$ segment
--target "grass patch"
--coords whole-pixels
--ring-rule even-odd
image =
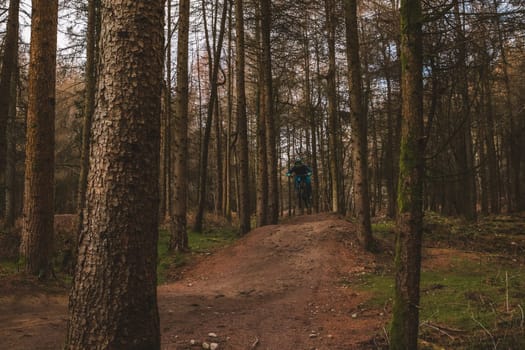
[[[500,336],[497,340],[501,342],[510,340],[507,331],[513,329],[519,331],[523,321],[523,309],[525,305],[525,272],[522,268],[508,264],[503,266],[489,258],[475,261],[463,258],[453,257],[450,266],[431,270],[423,270],[421,274],[421,299],[420,320],[421,324],[441,325],[448,329],[461,330],[461,336],[468,340],[464,342],[462,346],[472,341],[472,336],[482,334],[485,339]],[[365,291],[372,293],[373,297],[368,301],[369,306],[376,308],[391,308],[394,290],[394,277],[392,271],[381,274],[370,274],[362,276],[360,288]],[[429,327],[421,327],[421,338],[431,337],[437,331]],[[446,336],[442,341],[451,341]]]
[[[234,228],[226,227],[220,227],[211,229],[201,233],[190,231],[188,233],[190,252],[186,253],[170,253],[169,248],[170,236],[168,230],[159,230],[158,253],[157,280],[159,284],[166,283],[168,279],[168,273],[171,269],[183,266],[188,262],[192,255],[197,254],[208,254],[217,249],[226,246],[232,242],[237,238],[237,233]]]
[[[7,260],[4,260],[0,261],[0,277],[2,277],[12,275],[18,272],[18,267],[16,262],[15,261]]]
[[[395,234],[395,227],[396,229],[395,223],[392,219],[387,221],[381,221],[373,223],[372,224],[372,232],[374,237],[386,239],[387,238],[393,238]]]

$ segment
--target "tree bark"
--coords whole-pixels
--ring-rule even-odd
[[[225,152],[224,176],[221,180],[224,194],[222,206],[223,210],[223,216],[231,223],[231,166],[232,134],[233,128],[232,124],[233,118],[233,99],[234,69],[234,64],[232,59],[233,53],[233,5],[234,7],[233,1],[229,3],[228,16],[228,32],[227,65],[227,122],[226,135],[224,144]]]
[[[96,63],[98,34],[100,29],[99,27],[100,23],[98,14],[100,7],[100,0],[88,0],[88,20],[86,32],[86,57],[85,80],[85,90],[82,135],[80,171],[79,179],[77,203],[77,212],[79,216],[78,224],[79,226],[77,236],[81,231],[81,226],[83,222],[83,211],[85,203],[89,163],[90,137],[93,115],[95,107],[96,73],[95,65]]]
[[[369,187],[368,183],[367,116],[363,107],[362,84],[359,50],[359,38],[357,22],[357,0],[345,0],[346,38],[347,47],[346,51],[349,69],[350,113],[350,119],[353,133],[352,142],[352,158],[354,166],[354,190],[355,210],[359,224],[357,230],[357,235],[361,244],[366,250],[370,250],[373,241],[371,228],[370,213]]]
[[[4,176],[7,177],[6,171],[8,170],[8,165],[6,161],[8,144],[7,135],[7,128],[9,116],[10,102],[17,97],[12,95],[11,82],[17,75],[16,73],[18,64],[18,43],[19,21],[19,16],[20,0],[11,0],[9,3],[9,9],[5,36],[3,44],[3,55],[2,66],[0,74],[0,170],[0,189],[4,188]],[[6,201],[5,206],[0,201],[0,213],[5,214],[4,210],[8,210]],[[7,196],[8,185],[6,182],[6,191],[0,198]]]
[[[249,168],[248,137],[247,127],[246,104],[245,75],[245,49],[243,0],[235,0],[236,34],[236,81],[237,103],[237,113],[238,155],[240,172],[239,185],[239,200],[237,207],[239,212],[240,230],[240,234],[245,234],[250,231],[250,219],[251,209],[250,211]]]
[[[12,74],[11,79],[9,107],[7,124],[6,129],[6,143],[7,141],[6,156],[5,185],[5,211],[4,224],[5,228],[10,229],[14,227],[16,219],[16,192],[17,188],[16,183],[16,148],[15,129],[17,110],[17,104],[18,68]]]
[[[391,337],[390,348],[396,350],[417,349],[417,343],[419,323],[419,297],[423,212],[423,182],[424,168],[423,101],[422,66],[422,16],[420,0],[401,0],[401,53],[402,75],[402,101],[403,119],[401,145],[398,205],[397,229],[395,263],[395,274],[396,282],[391,329]]]
[[[56,61],[58,0],[32,0],[32,23],[30,56],[28,102],[25,177],[24,208],[24,218],[22,230],[22,238],[20,254],[25,271],[43,278],[47,278],[51,272],[51,258],[53,242],[54,204],[54,146]]]
[[[69,305],[69,318],[65,349],[160,349],[160,335],[156,293],[156,273],[158,230],[159,170],[159,148],[163,51],[164,0],[131,0],[119,1],[103,0],[101,10],[102,27],[100,45],[101,55],[100,76],[96,97],[98,101],[94,115],[86,204],[83,227],[79,240],[78,261],[75,272]]]
[[[159,207],[159,219],[164,222],[169,222],[171,210],[171,189],[170,185],[171,181],[172,173],[170,165],[171,163],[171,141],[172,109],[172,52],[171,54],[172,46],[172,0],[166,0],[167,17],[166,30],[166,45],[164,66],[166,71],[165,74],[166,79],[165,86],[163,91],[164,103],[162,111],[161,120],[160,151],[160,164],[159,187],[160,198]]]
[[[264,114],[267,157],[268,187],[268,207],[267,216],[268,214],[267,224],[277,224],[279,215],[279,192],[277,168],[278,170],[276,139],[276,123],[274,111],[272,77],[271,45],[270,41],[272,17],[271,6],[271,0],[260,0],[261,12],[261,43],[262,50],[261,55],[262,87],[261,114]]]
[[[327,33],[327,43],[329,54],[329,64],[327,76],[328,120],[328,126],[329,162],[330,175],[332,182],[331,186],[332,202],[332,211],[343,215],[345,210],[343,200],[344,196],[342,184],[342,159],[340,143],[340,127],[337,103],[336,76],[336,67],[335,34],[336,30],[335,15],[335,8],[336,4],[334,0],[325,0],[326,21]]]
[[[264,76],[262,60],[262,47],[261,10],[260,2],[256,7],[256,12],[255,37],[257,45],[257,53],[258,81],[256,95],[257,134],[257,164],[256,171],[257,175],[256,180],[256,190],[257,194],[256,203],[256,226],[260,227],[268,224],[268,200],[269,196],[268,191],[269,184],[268,175],[268,158],[266,138],[266,114],[263,109],[264,99],[264,90],[262,86],[264,80]]]
[[[181,251],[189,249],[187,229],[187,209],[188,161],[188,98],[189,94],[188,77],[188,57],[189,35],[190,0],[180,0],[179,5],[178,40],[177,47],[177,80],[175,90],[175,117],[172,130],[170,127],[173,143],[170,148],[171,154],[171,172],[173,176],[171,184],[173,186],[172,191],[170,223],[170,235],[171,235],[169,247],[171,251]]]
[[[304,48],[303,46],[304,54],[305,85],[304,90],[305,97],[304,100],[305,120],[309,121],[309,125],[311,136],[311,152],[312,156],[311,165],[313,171],[312,188],[312,205],[315,212],[319,213],[319,187],[321,182],[319,180],[319,172],[317,167],[318,159],[317,161],[318,144],[316,132],[317,130],[317,123],[315,114],[312,105],[311,82],[310,59],[311,61],[310,50],[309,23],[308,18],[309,17],[308,10],[306,10],[305,15]],[[290,159],[290,155],[288,155],[288,159]]]

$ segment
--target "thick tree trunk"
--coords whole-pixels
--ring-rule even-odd
[[[156,293],[156,273],[158,230],[159,150],[163,49],[164,0],[130,0],[118,2],[103,0],[101,11],[102,25],[100,46],[101,50],[100,80],[97,91],[97,105],[94,116],[86,204],[83,228],[79,240],[78,262],[76,267],[69,305],[69,319],[65,349],[160,349],[160,335]]]
[[[245,234],[250,231],[250,220],[251,208],[250,210],[249,167],[248,138],[246,108],[245,79],[244,73],[245,69],[245,56],[244,25],[243,0],[235,0],[236,34],[236,81],[237,103],[237,114],[238,154],[240,174],[239,183],[239,199],[237,206],[239,214],[240,228],[240,233]]]
[[[401,146],[398,200],[398,224],[396,242],[395,269],[396,282],[391,329],[390,349],[395,350],[417,349],[417,345],[419,322],[419,297],[423,212],[422,208],[424,164],[423,113],[422,56],[422,17],[420,0],[401,0],[401,53],[402,75],[402,98],[403,120]]]
[[[357,0],[345,0],[346,37],[349,72],[350,107],[351,111],[350,119],[353,133],[352,142],[352,158],[354,166],[354,190],[355,210],[359,224],[357,230],[357,235],[361,244],[365,249],[370,250],[373,241],[371,229],[369,189],[368,182],[367,120],[367,116],[363,107],[362,84],[359,50],[359,38],[357,22]]]
[[[54,200],[54,145],[56,61],[57,33],[57,21],[58,7],[57,0],[32,0],[32,21],[29,78],[25,179],[24,206],[24,219],[22,231],[21,256],[25,271],[46,278],[51,273],[51,258],[53,242]]]
[[[187,229],[187,216],[188,154],[188,98],[189,94],[188,79],[188,52],[189,30],[190,0],[180,0],[179,5],[178,38],[177,49],[177,80],[175,90],[175,117],[173,125],[170,129],[173,142],[170,149],[171,153],[171,171],[173,178],[171,182],[172,190],[170,221],[170,233],[171,237],[169,247],[171,251],[187,250],[189,247]]]

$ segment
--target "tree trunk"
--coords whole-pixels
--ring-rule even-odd
[[[454,0],[454,12],[456,19],[456,28],[458,48],[458,55],[457,59],[458,65],[458,88],[461,99],[460,107],[458,112],[461,122],[457,145],[458,163],[460,175],[459,187],[457,192],[459,203],[458,207],[459,213],[469,220],[474,220],[476,217],[476,195],[473,151],[471,129],[470,103],[468,87],[468,74],[466,41],[460,16],[459,1]]]
[[[237,114],[238,154],[240,174],[239,183],[239,200],[237,204],[237,208],[239,213],[240,233],[245,234],[250,231],[250,216],[251,212],[250,208],[249,169],[248,136],[247,127],[246,104],[245,81],[245,56],[243,0],[235,0],[236,34],[236,81],[237,103]]]
[[[15,128],[17,109],[17,102],[18,68],[12,73],[11,80],[10,95],[8,117],[6,129],[6,143],[7,141],[6,156],[5,185],[5,213],[4,224],[7,229],[14,227],[16,219],[16,181],[16,151]]]
[[[396,282],[391,329],[391,337],[390,348],[396,350],[417,349],[417,343],[419,323],[419,297],[423,212],[422,208],[424,163],[423,114],[422,53],[422,17],[420,0],[401,0],[401,53],[402,75],[402,100],[403,120],[401,146],[399,186],[398,195],[398,209],[395,266]]]
[[[227,10],[227,1],[225,1],[223,5],[223,12],[221,18],[220,28],[217,46],[214,51],[213,60],[212,74],[210,77],[210,89],[211,87],[210,98],[208,104],[206,125],[201,151],[199,180],[199,199],[197,212],[193,229],[197,232],[202,231],[206,200],[208,165],[207,167],[211,130],[213,119],[214,107],[219,94],[217,93],[218,87],[218,73],[220,66],[220,60],[225,29]]]
[[[256,95],[257,135],[257,185],[256,212],[257,228],[268,224],[268,186],[269,186],[267,165],[268,165],[267,157],[266,128],[266,114],[263,109],[264,99],[263,95],[264,91],[262,86],[264,79],[264,75],[262,63],[262,45],[261,21],[256,19],[255,30],[256,42],[258,46],[257,51],[258,82]],[[257,8],[257,17],[261,18],[260,2]]]
[[[222,123],[221,119],[222,117],[220,101],[218,96],[215,102],[215,110],[214,127],[215,131],[216,153],[216,185],[215,210],[218,215],[223,214],[223,185],[222,187],[223,179],[223,166],[222,143]]]
[[[354,190],[355,210],[359,224],[357,230],[357,235],[361,244],[366,250],[370,250],[373,239],[371,230],[369,188],[368,183],[367,118],[363,104],[361,72],[359,50],[359,41],[357,21],[357,4],[356,0],[345,0],[344,4],[345,6],[347,57],[349,69],[350,113],[350,119],[353,133],[352,142],[352,157],[354,168]]]
[[[171,11],[172,5],[172,0],[167,0],[166,4],[167,14],[166,34],[165,75],[166,79],[165,83],[165,87],[163,91],[164,103],[161,116],[160,153],[160,164],[159,187],[160,200],[159,203],[159,219],[164,222],[170,217],[171,209],[170,203],[171,201],[171,188],[170,186],[172,174],[170,165],[171,163],[171,139],[172,109],[172,71],[172,56],[171,52],[172,48],[172,15]]]
[[[5,37],[3,43],[3,55],[2,66],[0,74],[0,170],[0,189],[3,189],[4,176],[8,177],[4,170],[8,171],[8,166],[6,162],[6,155],[8,143],[7,138],[7,128],[9,116],[10,102],[17,97],[11,94],[11,80],[17,76],[16,72],[18,64],[18,43],[19,21],[19,14],[20,0],[10,0],[8,14]],[[7,211],[7,202],[5,209],[0,200],[0,213],[5,214],[4,210]],[[5,198],[7,192],[1,194],[0,198]],[[8,187],[6,182],[6,192]]]
[[[57,0],[33,0],[32,5],[32,23],[30,56],[28,102],[25,177],[24,208],[24,218],[20,253],[25,271],[43,278],[48,277],[51,271],[51,258],[53,242],[54,202],[54,144],[56,61],[57,33],[57,17],[58,9]]]
[[[315,212],[319,213],[319,187],[321,182],[319,180],[319,173],[317,165],[318,161],[317,159],[318,145],[316,132],[317,128],[317,123],[315,114],[312,105],[311,89],[310,54],[310,46],[308,14],[306,11],[305,16],[304,48],[304,57],[305,83],[304,92],[305,96],[304,100],[305,118],[308,121],[311,135],[311,155],[312,153],[311,166],[313,171],[312,188],[312,205]]]
[[[188,80],[188,60],[190,0],[181,0],[179,3],[179,12],[177,54],[177,80],[175,90],[175,118],[173,128],[170,128],[173,142],[171,146],[171,171],[173,175],[172,186],[172,193],[170,223],[170,251],[181,251],[189,248],[187,230],[187,216],[188,154],[188,99],[189,93]]]
[[[343,201],[344,195],[342,185],[342,159],[340,143],[340,127],[337,103],[336,76],[336,67],[335,34],[336,30],[335,15],[335,0],[325,0],[325,4],[327,27],[327,42],[329,54],[329,64],[327,77],[328,119],[328,128],[329,160],[329,166],[332,183],[331,189],[332,195],[332,211],[340,214],[344,214],[344,206]]]
[[[484,128],[486,155],[486,165],[488,169],[488,195],[490,207],[490,213],[497,214],[500,212],[500,174],[495,142],[494,125],[494,110],[493,108],[491,83],[490,64],[488,57],[487,58],[483,65],[481,74],[482,84],[482,90],[485,120],[482,124]]]
[[[261,114],[264,114],[266,143],[267,158],[268,186],[268,207],[267,216],[268,214],[267,224],[277,224],[279,213],[279,199],[278,176],[277,171],[278,167],[276,141],[276,122],[274,113],[273,98],[272,76],[271,47],[270,41],[272,16],[271,9],[271,0],[260,0],[261,12],[261,39],[262,46],[261,60],[262,78],[262,87]]]
[[[231,149],[233,109],[233,88],[234,70],[232,58],[233,52],[233,2],[230,2],[228,12],[228,37],[227,60],[227,123],[225,143],[224,142],[225,153],[224,176],[222,180],[222,185],[224,194],[222,206],[223,208],[223,214],[228,221],[231,222]]]
[[[77,212],[79,216],[78,225],[79,225],[77,235],[81,232],[81,226],[83,222],[83,211],[85,203],[89,163],[90,137],[93,115],[95,107],[96,71],[95,67],[96,61],[98,36],[100,23],[98,13],[100,6],[100,0],[88,0],[88,22],[86,32],[86,57],[85,80],[85,90],[82,135],[80,171],[79,179],[77,203]]]
[[[78,260],[69,305],[69,319],[65,349],[160,349],[160,335],[156,293],[156,273],[158,230],[159,150],[163,50],[164,0],[129,0],[118,2],[104,0],[101,9],[102,26],[100,43],[101,53],[100,82],[97,91],[97,105],[94,116],[84,223],[79,240]]]

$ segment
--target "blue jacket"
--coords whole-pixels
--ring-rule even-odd
[[[310,177],[312,173],[312,169],[308,166],[303,164],[299,165],[296,165],[289,169],[286,175],[290,177],[293,173],[295,175],[295,179],[296,185],[300,185],[299,184],[302,180],[302,178],[304,178],[307,185],[310,185],[311,181]]]

